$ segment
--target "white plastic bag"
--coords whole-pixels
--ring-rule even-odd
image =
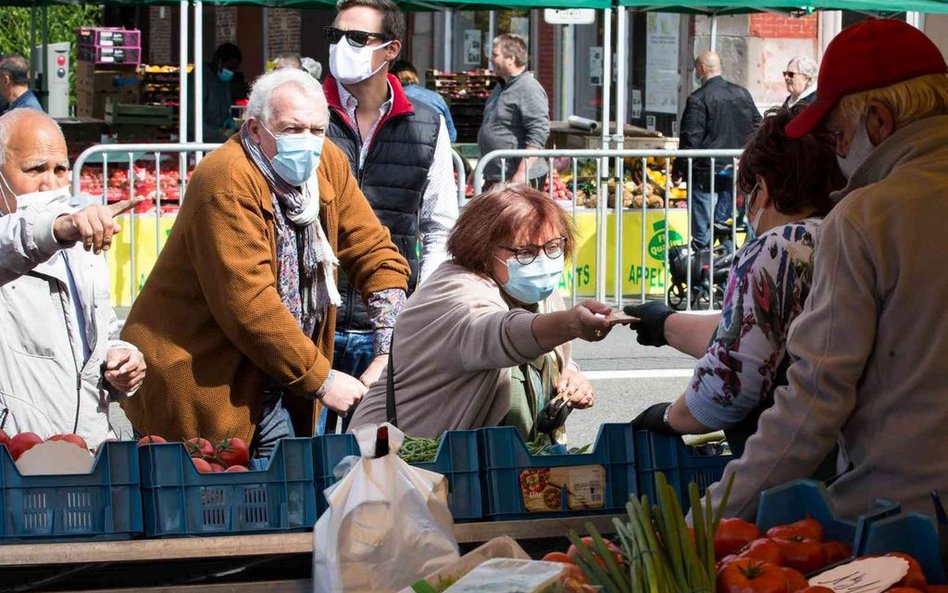
[[[515,540],[508,536],[499,536],[485,543],[463,556],[459,560],[448,565],[403,589],[398,593],[417,593],[431,590],[442,591],[480,565],[488,560],[499,558],[530,560],[530,556],[523,550]]]
[[[314,529],[314,556],[313,579],[315,593],[384,593],[395,592],[457,560],[459,556],[453,529],[453,519],[447,506],[447,486],[443,475],[410,466],[396,455],[404,437],[403,433],[387,423],[390,454],[375,459],[377,425],[368,425],[354,430],[362,457],[340,481],[325,491],[329,508],[318,520]]]

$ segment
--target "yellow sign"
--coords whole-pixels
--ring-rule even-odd
[[[642,224],[642,211],[626,211],[622,213],[622,246],[619,270],[622,278],[622,291],[624,295],[639,295],[644,282],[646,294],[662,295],[666,289],[665,266],[665,232],[668,225],[668,240],[671,245],[685,245],[689,238],[686,209],[669,209],[667,224],[663,210],[648,210],[645,216],[645,239],[643,245]],[[575,223],[578,237],[575,261],[567,264],[560,287],[565,298],[571,294],[573,279],[576,279],[577,296],[590,297],[594,295],[597,278],[596,261],[596,212],[592,211],[577,212]],[[611,212],[606,214],[606,231],[607,235],[605,268],[606,296],[614,296],[616,267],[616,214]]]
[[[107,256],[112,288],[112,306],[129,307],[133,301],[132,286],[136,296],[140,291],[148,275],[155,264],[160,247],[164,245],[175,219],[175,214],[164,214],[159,218],[154,214],[143,214],[134,216],[126,215],[121,218],[122,232],[116,235]],[[134,239],[134,271],[132,264],[132,243]]]

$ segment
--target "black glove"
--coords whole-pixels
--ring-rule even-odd
[[[641,305],[629,305],[624,307],[624,312],[631,316],[636,317],[640,320],[630,324],[630,328],[637,332],[637,340],[639,344],[650,346],[663,346],[667,344],[664,332],[664,326],[666,318],[676,312],[663,303],[657,302],[648,302]]]
[[[670,406],[671,402],[662,402],[651,405],[632,420],[631,425],[636,429],[645,429],[650,431],[668,435],[674,435],[678,434],[664,421],[666,411]]]

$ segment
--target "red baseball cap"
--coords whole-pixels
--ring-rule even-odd
[[[888,86],[904,81],[931,74],[948,73],[948,66],[936,45],[922,32],[903,21],[869,18],[842,31],[827,46],[820,66],[816,99],[786,126],[785,133],[792,138],[802,137],[814,129],[843,96]]]

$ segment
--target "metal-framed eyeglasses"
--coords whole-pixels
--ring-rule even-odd
[[[557,238],[549,241],[542,245],[529,244],[517,247],[498,246],[504,250],[515,254],[516,260],[523,265],[529,265],[537,258],[541,249],[549,259],[557,259],[563,256],[565,248],[566,242],[565,238]]]
[[[783,77],[792,79],[796,77],[797,76],[801,76],[805,78],[809,78],[807,76],[799,72],[785,71],[782,73]]]
[[[384,42],[392,40],[392,36],[386,33],[370,32],[355,30],[344,30],[334,27],[326,26],[323,28],[326,39],[331,45],[335,45],[344,37],[349,45],[355,48],[364,48],[371,38],[379,39]]]

